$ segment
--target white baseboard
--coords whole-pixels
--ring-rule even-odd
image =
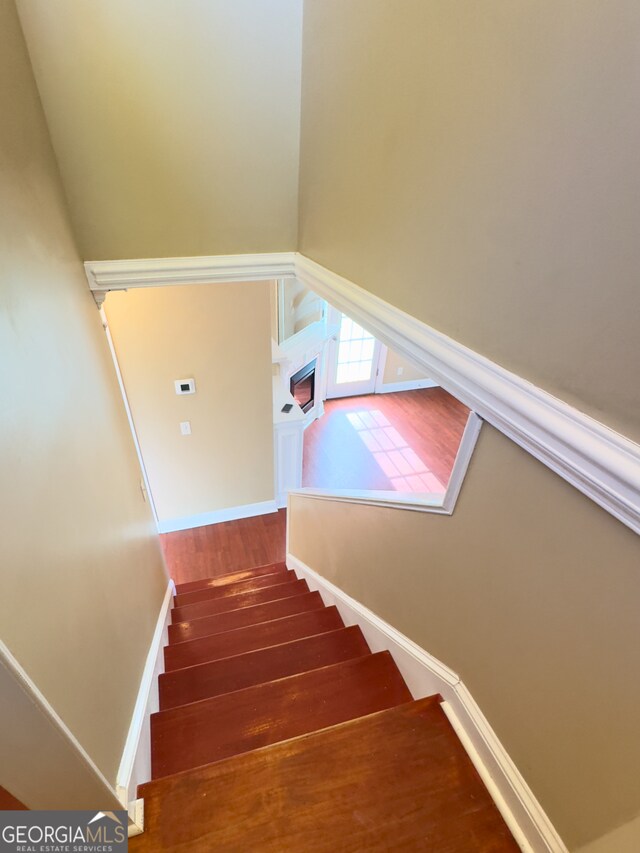
[[[527,853],[567,853],[567,849],[535,797],[458,675],[445,665],[293,555],[287,552],[286,565],[307,581],[311,590],[320,592],[325,604],[336,606],[346,625],[359,625],[372,651],[390,651],[414,698],[420,698],[439,692],[445,701],[443,708],[521,849]]]
[[[128,837],[130,838],[142,834],[144,830],[144,799],[138,799],[129,802],[128,809]]]
[[[391,393],[429,388],[439,387],[436,381],[429,379],[420,379],[418,380],[409,380],[401,382],[385,383],[376,388],[376,393],[381,394]]]
[[[271,500],[252,504],[248,504],[216,510],[195,515],[163,520],[158,520],[158,533],[166,533],[188,529],[240,519],[273,513],[277,511],[278,507],[275,500]]]
[[[151,780],[150,716],[159,710],[158,677],[164,670],[163,647],[168,643],[168,630],[175,587],[173,580],[169,580],[147,656],[134,709],[117,776],[116,787],[117,795],[124,807],[128,808],[137,798],[138,785]],[[139,807],[136,814],[142,814]]]

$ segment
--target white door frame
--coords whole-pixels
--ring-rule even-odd
[[[362,395],[375,394],[378,390],[382,380],[382,375],[386,361],[387,349],[375,336],[371,335],[374,341],[374,352],[371,360],[372,366],[371,377],[367,380],[348,383],[335,384],[339,343],[339,333],[330,340],[327,355],[327,366],[326,399],[331,399]],[[343,312],[338,312],[341,318]]]
[[[104,307],[100,305],[100,315],[115,370],[118,383],[138,460],[141,474],[141,490],[144,498],[149,504],[157,527],[159,520],[148,477],[129,402],[118,359]]]

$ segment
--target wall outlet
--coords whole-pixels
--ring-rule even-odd
[[[185,436],[191,434],[191,428],[189,420],[184,422],[180,422],[180,428],[181,434]]]
[[[398,367],[397,370],[397,376],[402,376],[404,372],[404,368],[402,367]]]

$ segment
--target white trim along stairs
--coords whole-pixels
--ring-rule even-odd
[[[353,318],[384,343],[412,361],[478,415],[510,438],[634,531],[640,534],[640,446],[634,442],[538,387],[432,328],[348,280],[297,252],[266,254],[86,262],[85,269],[90,288],[99,305],[110,290],[167,285],[266,280],[295,277],[333,305]]]
[[[470,693],[457,674],[363,605],[288,551],[286,559],[287,567],[295,571],[297,576],[306,580],[310,590],[319,591],[326,606],[335,605],[346,626],[358,624],[372,652],[389,651],[414,698],[420,699],[438,692],[444,699],[442,707],[506,823],[523,853],[568,853],[567,848]]]

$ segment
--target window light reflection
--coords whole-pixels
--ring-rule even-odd
[[[418,493],[445,493],[445,487],[421,459],[380,410],[364,411],[347,413],[347,419],[390,482],[392,489],[396,491]]]

